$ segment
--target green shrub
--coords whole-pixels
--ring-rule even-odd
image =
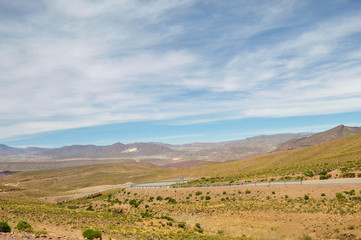
[[[168,216],[162,216],[159,218],[164,219],[165,219],[169,221],[174,221],[174,219]]]
[[[202,192],[200,191],[198,191],[194,194],[197,196],[202,195]]]
[[[355,195],[355,190],[353,189],[350,191],[344,191],[345,194],[354,195]]]
[[[205,198],[206,200],[210,200],[212,198],[210,196],[206,196]]]
[[[94,211],[93,207],[91,206],[93,205],[89,205],[87,209],[85,210],[88,211]]]
[[[160,196],[159,195],[156,199],[156,200],[161,201],[164,199]]]
[[[170,197],[167,197],[163,200],[167,200],[169,204],[170,203],[175,204],[178,202],[176,200]]]
[[[141,214],[142,218],[151,218],[154,216],[152,215],[147,211],[146,212],[142,212]]]
[[[319,179],[321,180],[325,180],[331,178],[331,174],[327,174],[325,175],[320,175]]]
[[[314,175],[314,173],[313,172],[309,170],[310,171],[305,172],[304,175],[308,177],[313,177]]]
[[[336,197],[338,200],[342,200],[346,199],[345,196],[342,195],[342,193],[336,193]]]
[[[132,199],[134,200],[130,200],[129,203],[130,205],[136,208],[144,201],[142,200],[137,201],[136,199]]]
[[[0,232],[11,232],[11,228],[8,223],[4,221],[0,221]]]
[[[309,197],[306,193],[304,196],[304,200],[309,200]]]
[[[321,196],[325,196],[325,193],[321,193]]]
[[[346,172],[342,174],[342,177],[347,178],[353,178],[357,175],[353,172]]]
[[[308,235],[305,235],[305,234],[300,238],[298,239],[303,240],[312,240],[312,237]]]
[[[20,221],[15,228],[21,231],[23,230],[27,232],[33,232],[33,230],[30,224],[25,221]]]
[[[185,229],[186,225],[186,223],[184,222],[180,222],[179,224],[178,222],[178,227],[181,228]]]
[[[250,194],[251,192],[248,188],[245,192],[245,194]]]
[[[200,233],[203,233],[203,229],[201,227],[200,223],[196,223],[195,226],[194,230]]]
[[[92,229],[88,229],[83,232],[83,237],[86,239],[95,239],[97,238],[102,239],[102,233],[99,231],[97,231]]]

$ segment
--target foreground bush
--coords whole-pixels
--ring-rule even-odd
[[[8,223],[4,221],[0,221],[0,232],[11,232],[11,228]]]
[[[83,237],[86,239],[102,239],[102,233],[99,231],[97,231],[92,229],[88,229],[83,232]]]
[[[26,231],[27,232],[32,232],[33,230],[30,224],[25,221],[20,221],[15,228],[21,231],[22,230]]]

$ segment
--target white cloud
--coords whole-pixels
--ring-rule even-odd
[[[354,40],[361,31],[361,15],[356,12],[310,21],[302,20],[294,21],[303,11],[313,7],[298,1],[288,1],[227,3],[235,6],[215,2],[201,3],[194,1],[103,1],[44,1],[39,11],[25,4],[28,13],[0,18],[4,24],[0,24],[0,34],[5,37],[0,39],[0,121],[7,123],[0,127],[0,135],[2,139],[24,134],[104,124],[144,120],[174,119],[182,124],[238,118],[292,116],[360,111],[361,81],[360,50]],[[206,5],[214,10],[206,12]]]

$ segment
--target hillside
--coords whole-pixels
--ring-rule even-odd
[[[283,134],[265,135],[261,135],[253,137],[245,138],[245,139],[221,142],[215,142],[201,143],[197,142],[193,143],[177,145],[170,145],[170,147],[177,148],[202,148],[206,149],[219,148],[244,147],[260,147],[264,149],[264,151],[269,151],[274,149],[278,145],[292,139],[302,138],[311,134],[295,133],[297,134],[289,133],[285,133]]]
[[[28,187],[44,188],[50,191],[70,189],[107,184],[117,184],[124,183],[128,181],[135,182],[158,179],[177,178],[181,176],[189,177],[194,176],[209,176],[213,177],[218,176],[230,179],[247,179],[263,177],[283,176],[287,175],[296,176],[310,170],[314,171],[339,169],[343,167],[347,167],[351,169],[355,167],[361,168],[361,134],[357,134],[352,136],[308,147],[282,152],[277,152],[257,157],[252,158],[221,163],[203,164],[187,169],[173,170],[157,166],[147,163],[135,163],[105,164],[57,169],[42,171],[37,171],[21,172],[4,177],[1,182],[21,182],[21,186]]]
[[[206,166],[192,168],[185,171],[177,172],[177,174],[188,176],[236,176],[239,178],[247,178],[255,176],[261,177],[274,176],[278,176],[302,173],[307,170],[313,170],[334,169],[346,166],[350,166],[360,165],[361,153],[361,134],[357,134],[348,137],[308,147],[282,152],[276,152],[253,158],[233,161]]]
[[[275,150],[276,151],[282,151],[296,149],[300,148],[314,145],[326,142],[331,141],[350,136],[356,134],[361,133],[361,127],[350,127],[342,125],[340,125],[336,127],[326,131],[318,133],[305,137],[296,139],[292,139],[284,143]]]
[[[54,192],[63,192],[86,187],[102,185],[122,184],[128,182],[139,182],[147,180],[164,178],[163,176],[170,172],[171,170],[148,163],[113,163],[109,164],[101,164],[53,169],[49,170],[29,171],[25,171],[12,174],[0,179],[0,183],[18,183],[17,185],[26,188],[33,188],[40,189],[49,193]]]

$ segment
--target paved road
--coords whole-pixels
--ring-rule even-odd
[[[107,185],[90,187],[77,190],[79,192],[77,193],[64,195],[54,196],[41,197],[40,199],[56,199],[68,197],[79,197],[86,196],[97,193],[113,189],[124,188],[131,188],[129,187],[136,188],[153,188],[168,187],[174,184],[180,183],[184,183],[195,178],[185,178],[181,180],[179,179],[169,179],[165,180],[153,181],[141,183],[130,183],[115,185]],[[92,189],[97,189],[95,190],[90,190]]]
[[[97,190],[91,191],[86,191],[79,193],[57,196],[41,197],[41,199],[55,199],[69,197],[79,197],[101,192],[112,189],[123,188],[141,188],[145,189],[150,188],[168,188],[172,187],[172,185],[189,181],[191,179],[185,179],[181,181],[180,180],[170,179],[171,180],[155,181],[151,182],[139,183],[135,184],[131,183],[117,185],[113,185],[97,186]],[[300,185],[302,182],[302,185],[327,184],[361,184],[361,178],[350,178],[346,179],[340,179],[318,180],[296,181],[258,182],[242,183],[246,186],[254,185],[258,186],[275,185]],[[222,186],[222,185],[200,184],[194,184],[192,185],[183,185],[188,187],[207,186],[211,187],[214,186]],[[236,186],[236,184],[222,184],[225,186],[232,186],[232,185]],[[239,184],[238,186],[243,186]]]

